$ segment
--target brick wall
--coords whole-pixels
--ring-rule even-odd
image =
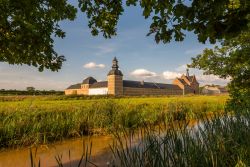
[[[195,82],[193,82],[193,84],[192,82],[190,86],[196,91],[193,93],[198,94],[199,94],[199,84]]]
[[[122,95],[128,96],[145,95],[182,95],[183,93],[183,91],[178,89],[157,89],[149,88],[151,89],[147,88],[137,88],[125,87],[123,88],[123,92],[124,94]]]
[[[108,94],[115,95],[123,95],[123,83],[122,76],[114,75],[109,75],[108,78]]]
[[[77,94],[77,90],[79,89],[66,89],[65,91],[65,95],[76,95]]]
[[[89,93],[89,86],[91,85],[87,84],[82,84],[81,87],[81,89],[79,89],[77,94],[86,95],[90,94]]]
[[[82,95],[86,93],[86,91],[81,89],[66,89],[65,91],[65,95]]]

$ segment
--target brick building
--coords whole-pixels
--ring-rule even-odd
[[[197,95],[199,92],[199,84],[196,79],[195,75],[189,77],[189,73],[188,69],[186,75],[183,74],[180,78],[176,78],[173,82],[173,84],[169,84],[149,82],[139,81],[123,80],[123,74],[119,69],[118,62],[115,57],[112,62],[112,68],[109,72],[107,76],[107,81],[96,82],[98,81],[92,77],[89,77],[83,80],[83,82],[69,86],[65,91],[65,95],[121,95],[130,96],[135,95],[133,96],[146,95],[180,95],[192,93]]]

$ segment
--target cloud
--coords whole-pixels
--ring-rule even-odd
[[[159,79],[161,82],[165,82],[167,81],[171,82],[172,81],[177,77],[181,77],[182,74],[185,74],[186,65],[181,65],[174,70],[172,71],[165,71],[160,74],[158,74],[155,72],[150,71],[146,69],[137,69],[131,72],[130,75],[136,78],[151,80],[154,82],[159,82]],[[231,80],[228,79],[222,79],[217,76],[213,75],[203,75],[203,71],[195,69],[190,69],[190,75],[195,75],[200,85],[210,84],[214,84],[225,85]]]
[[[225,85],[230,81],[229,77],[228,79],[224,79],[217,77],[219,76],[211,75],[203,75],[203,71],[202,70],[194,69],[191,68],[189,72],[190,75],[195,75],[196,77],[196,78],[200,84],[200,85],[213,84]],[[186,73],[185,70],[187,68],[183,68],[186,66],[184,65],[182,65],[178,67],[173,71],[166,71],[162,73],[162,78],[166,79],[167,80],[173,80],[177,77],[181,77],[181,75]]]
[[[162,74],[164,79],[171,80],[172,79],[176,79],[174,78],[179,77],[183,74],[176,72],[168,71],[164,71]]]
[[[90,62],[86,64],[82,67],[89,69],[100,68],[105,68],[105,65],[103,64],[97,64],[94,62]]]
[[[201,85],[210,84],[215,84],[226,85],[229,81],[230,83],[230,79],[229,78],[225,79],[220,78],[217,76],[213,75],[209,75],[197,74],[196,77],[199,83],[200,81]]]
[[[152,72],[145,69],[137,69],[132,72],[131,73],[132,76],[137,77],[141,77],[146,78],[155,77],[158,75],[154,72]]]

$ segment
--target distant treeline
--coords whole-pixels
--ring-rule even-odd
[[[7,90],[1,89],[0,91],[0,95],[63,95],[64,93],[64,91],[59,91],[51,90],[47,91],[49,90],[35,90],[31,91],[23,90]]]

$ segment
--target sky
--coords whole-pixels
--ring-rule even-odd
[[[25,90],[27,87],[32,86],[40,90],[65,90],[69,85],[82,82],[86,77],[91,76],[99,81],[107,79],[107,72],[111,69],[112,59],[116,56],[119,62],[120,69],[123,73],[124,79],[133,80],[141,80],[153,82],[170,83],[177,77],[186,72],[186,64],[191,63],[191,58],[202,52],[203,48],[211,48],[214,46],[208,43],[204,44],[199,43],[196,35],[191,32],[187,32],[185,40],[181,42],[172,41],[166,44],[156,44],[153,36],[145,36],[148,32],[151,20],[145,20],[142,14],[142,10],[138,7],[131,7],[126,8],[118,23],[117,30],[117,35],[111,39],[105,39],[102,35],[96,36],[92,36],[88,27],[87,19],[84,14],[78,11],[77,18],[73,21],[64,21],[60,22],[60,26],[66,33],[66,37],[62,39],[60,38],[54,38],[55,42],[55,50],[60,54],[66,56],[66,61],[58,72],[53,72],[46,70],[40,73],[37,68],[25,65],[10,65],[6,63],[0,63],[0,89],[12,89]],[[224,80],[214,76],[204,76],[201,71],[194,69],[190,69],[190,75],[195,74],[200,85],[211,84],[227,85],[228,80]]]

